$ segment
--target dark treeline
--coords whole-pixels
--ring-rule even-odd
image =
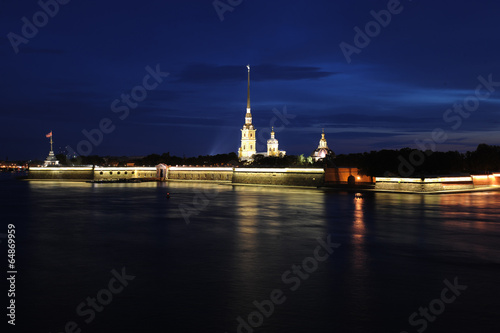
[[[424,151],[408,148],[404,148],[400,150],[384,150],[353,154],[346,154],[338,155],[335,159],[336,165],[340,167],[356,167],[360,168],[361,173],[370,176],[401,176],[405,177],[414,176],[445,175],[467,173],[478,174],[482,174],[500,171],[500,146],[496,146],[480,144],[475,151],[463,153],[457,151],[441,152]]]
[[[303,155],[287,155],[279,157],[269,157],[262,155],[255,155],[254,160],[247,166],[252,167],[335,167],[333,156],[327,156],[329,157],[319,161],[315,161],[310,157],[306,157]]]
[[[138,165],[148,165],[153,166],[162,163],[168,165],[194,165],[215,166],[234,165],[238,165],[238,157],[236,153],[221,154],[213,155],[209,155],[194,157],[183,157],[171,156],[170,153],[165,153],[161,155],[155,154],[149,155],[141,159],[134,161]]]

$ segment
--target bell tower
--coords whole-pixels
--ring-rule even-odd
[[[272,126],[271,137],[267,142],[267,155],[270,156],[280,156],[280,153],[278,145],[279,144],[277,139],[275,137],[274,127],[273,128]]]
[[[247,65],[248,73],[247,96],[247,106],[245,118],[245,123],[241,131],[242,135],[241,140],[241,146],[239,149],[238,155],[241,160],[251,160],[252,156],[256,154],[256,130],[252,123],[252,119],[250,103],[250,67],[251,66]]]

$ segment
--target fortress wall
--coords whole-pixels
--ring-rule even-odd
[[[375,189],[378,190],[403,191],[418,192],[428,192],[448,190],[465,190],[474,188],[474,184],[471,177],[450,177],[428,178],[398,178],[376,177]]]
[[[324,179],[324,169],[318,169],[268,168],[234,168],[212,167],[169,167],[167,175],[167,180],[188,181],[228,182],[239,184],[274,185],[299,186],[319,186],[323,185]]]
[[[325,168],[325,183],[338,184],[348,184],[348,177],[351,175],[355,177],[355,184],[373,184],[374,182],[373,177],[365,176],[359,174],[359,168],[352,168],[341,167],[337,168]]]
[[[92,180],[93,178],[93,167],[35,167],[30,167],[28,171],[28,179],[59,179]]]
[[[181,181],[224,182],[239,184],[298,186],[311,186],[315,187],[322,186],[326,183],[335,184],[347,184],[349,175],[354,175],[356,184],[371,184],[373,178],[359,175],[357,168],[329,168],[325,170],[321,169],[295,168],[243,168],[221,167],[169,167],[166,172],[166,179]],[[409,178],[398,178],[376,177],[375,190],[381,190],[419,192],[427,192],[451,190],[465,190],[489,186],[500,186],[500,173],[490,175],[476,175],[464,177]],[[28,179],[80,180],[127,179],[137,178],[142,179],[159,179],[157,167],[31,167],[28,172]]]
[[[28,175],[28,179],[44,179],[93,180],[102,180],[104,179],[111,180],[139,178],[145,179],[150,178],[156,178],[156,167],[84,167],[80,167],[35,167],[29,168]]]
[[[96,167],[93,174],[94,180],[108,180],[129,179],[138,178],[147,179],[156,178],[157,176],[156,167]]]
[[[469,182],[465,182],[463,183],[443,183],[442,186],[443,190],[456,190],[471,189],[475,188],[474,184]]]
[[[239,184],[277,185],[292,186],[312,186],[316,187],[324,185],[324,169],[304,169],[282,168],[271,169],[265,168],[236,168],[234,174],[232,183]]]
[[[500,184],[500,174],[494,174],[490,175],[472,175],[473,182],[475,187],[490,186],[499,186]]]
[[[231,182],[233,179],[233,167],[171,167],[168,169],[167,176],[167,180],[190,181],[197,181],[220,182]]]

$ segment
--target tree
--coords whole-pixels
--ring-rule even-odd
[[[67,165],[67,158],[65,154],[56,154],[55,156],[57,160],[58,160],[61,165]]]

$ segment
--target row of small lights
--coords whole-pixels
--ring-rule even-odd
[[[19,168],[17,169],[27,168],[28,166],[29,165],[22,166],[11,164],[13,165],[0,165],[0,168]]]

